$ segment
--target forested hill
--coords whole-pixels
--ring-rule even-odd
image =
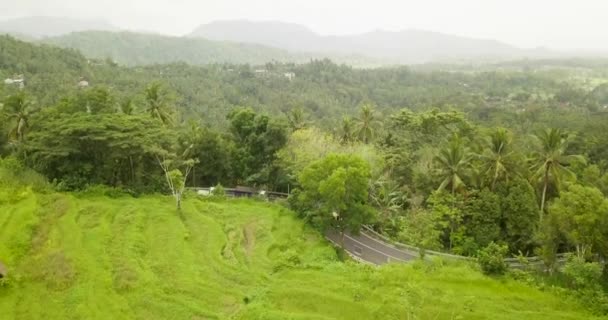
[[[133,96],[135,104],[141,104],[141,93],[150,82],[159,81],[173,92],[175,106],[186,113],[184,117],[194,114],[204,114],[203,120],[211,124],[223,124],[229,111],[240,106],[248,106],[265,113],[281,115],[299,107],[310,120],[319,120],[319,126],[334,128],[344,115],[353,115],[362,104],[373,104],[383,114],[387,115],[403,107],[418,110],[431,107],[460,109],[471,113],[473,118],[499,122],[512,121],[517,124],[514,111],[523,109],[532,114],[544,108],[564,106],[576,114],[576,108],[597,109],[604,101],[599,93],[591,94],[598,84],[573,82],[571,73],[526,67],[524,71],[449,72],[439,71],[428,72],[414,71],[407,67],[370,69],[357,69],[325,60],[314,60],[302,65],[275,63],[259,66],[229,64],[198,66],[182,64],[124,67],[105,59],[88,59],[75,50],[23,42],[7,36],[0,36],[0,78],[5,79],[22,73],[25,78],[26,90],[39,107],[53,105],[68,94],[80,92],[77,85],[81,78],[89,82],[90,87],[83,91],[107,90],[116,105],[127,96]],[[294,77],[290,80],[284,75],[291,73]]]
[[[262,44],[294,51],[324,52],[357,54],[382,59],[388,59],[406,64],[424,63],[434,61],[449,61],[462,60],[477,61],[481,59],[494,60],[501,60],[526,57],[549,56],[553,53],[543,50],[527,50],[515,47],[495,40],[470,38],[421,30],[404,30],[396,32],[379,30],[365,33],[341,36],[322,36],[301,25],[274,21],[256,21],[233,20],[229,21],[217,21],[200,26],[191,33],[190,37],[203,37],[208,39]]]
[[[214,41],[201,38],[187,38],[128,32],[85,31],[67,34],[42,40],[43,42],[52,44],[62,47],[78,49],[88,57],[100,59],[110,58],[120,64],[132,66],[184,62],[194,65],[203,65],[219,63],[249,64],[260,65],[271,61],[282,62],[305,63],[314,58],[318,59],[328,57],[340,62],[360,66],[376,66],[382,63],[378,60],[355,55],[320,53],[296,53],[260,44]]]
[[[0,21],[0,33],[6,33],[19,35],[34,38],[63,35],[72,32],[91,30],[118,31],[119,28],[104,21],[66,18],[64,17],[55,17],[36,16],[32,17],[25,17]]]
[[[83,52],[87,57],[103,59],[109,58],[121,64],[128,65],[138,65],[159,64],[177,62],[185,62],[199,65],[217,63],[238,63],[263,64],[269,61],[297,62],[301,58],[290,54],[286,51],[255,44],[242,44],[186,38],[172,37],[150,34],[142,34],[127,32],[118,33],[98,31],[72,33],[67,35],[45,39],[44,42],[59,46],[77,49]]]

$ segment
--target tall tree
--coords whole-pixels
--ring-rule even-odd
[[[509,132],[503,128],[498,128],[490,134],[487,147],[480,156],[485,174],[490,177],[490,190],[494,191],[497,181],[500,179],[504,179],[507,183],[510,175],[513,175],[514,166],[513,161],[512,139]]]
[[[598,189],[591,187],[586,187],[579,185],[570,185],[567,190],[561,193],[559,198],[552,202],[549,208],[550,214],[555,218],[554,220],[558,225],[560,231],[564,233],[570,244],[576,248],[577,256],[583,259],[589,258],[591,254],[606,253],[600,251],[605,248],[605,244],[608,240],[606,230],[608,219],[608,201]]]
[[[462,140],[459,136],[454,135],[448,143],[446,147],[442,148],[434,159],[438,174],[442,181],[438,189],[438,190],[442,190],[449,188],[452,194],[466,186],[465,182],[465,178],[471,165],[471,157]]]
[[[353,122],[350,117],[346,116],[345,115],[342,119],[338,135],[338,140],[343,144],[347,144],[353,141],[354,139],[354,133]]]
[[[345,230],[358,232],[363,224],[372,222],[374,215],[372,208],[367,204],[368,198],[368,187],[371,174],[369,165],[362,159],[356,156],[331,154],[325,158],[311,164],[299,175],[300,190],[292,201],[301,212],[316,225],[324,229],[330,227],[337,229],[343,238]]]
[[[357,120],[357,136],[359,140],[365,143],[368,143],[372,141],[375,135],[375,128],[377,120],[375,118],[374,111],[372,107],[368,105],[364,105],[361,109],[359,117]]]
[[[577,160],[584,161],[583,157],[579,155],[571,155],[567,154],[567,150],[569,141],[569,137],[566,133],[559,129],[552,128],[541,131],[535,136],[536,140],[536,149],[533,155],[533,163],[532,167],[533,173],[533,178],[540,182],[542,186],[539,219],[542,223],[546,201],[547,191],[551,183],[558,191],[561,186],[562,178],[571,178],[576,175],[567,167],[572,161]]]
[[[301,108],[293,108],[287,115],[288,122],[291,130],[294,131],[305,128],[307,124],[306,116],[304,112]]]
[[[25,141],[25,136],[29,127],[29,119],[32,112],[29,101],[24,93],[18,93],[18,94],[10,96],[4,102],[3,112],[9,123],[12,123],[9,128],[9,139],[21,142]]]
[[[145,93],[146,111],[152,118],[159,119],[163,124],[167,125],[172,124],[173,120],[172,117],[172,113],[169,106],[168,107],[169,99],[167,93],[163,89],[161,84],[157,82],[151,84],[145,89]]]

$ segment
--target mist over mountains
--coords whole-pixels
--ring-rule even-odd
[[[100,20],[86,20],[58,17],[34,16],[36,17],[26,17],[2,21],[0,21],[0,33],[6,33],[35,38],[58,36],[74,32],[94,30],[103,31],[119,31],[119,28],[107,22]]]
[[[240,20],[214,22],[200,26],[188,36],[193,37],[199,37],[216,40],[262,44],[297,52],[350,53],[391,60],[400,63],[420,63],[443,60],[478,59],[486,59],[490,60],[540,56],[549,52],[541,50],[525,50],[494,40],[476,39],[420,30],[407,30],[396,32],[379,30],[360,34],[341,36],[322,36],[301,25],[273,21],[267,22],[255,22]]]
[[[77,49],[94,58],[110,57],[121,63],[132,65],[183,61],[194,64],[202,64],[223,62],[242,63],[260,63],[265,61],[302,62],[311,59],[329,58],[338,62],[364,66],[403,64],[416,64],[432,62],[491,62],[527,58],[554,58],[574,55],[555,52],[545,49],[524,49],[491,39],[478,39],[421,30],[385,31],[380,30],[359,34],[340,36],[326,36],[318,34],[301,25],[274,21],[257,22],[242,20],[218,21],[202,25],[183,37],[174,37],[138,32],[129,32],[104,21],[84,20],[50,17],[27,17],[0,22],[0,33],[9,33],[24,39],[35,41],[39,39],[55,45]]]

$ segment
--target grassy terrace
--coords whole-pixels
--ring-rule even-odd
[[[429,264],[391,265],[380,268],[339,262],[335,252],[321,236],[296,218],[293,213],[276,205],[246,200],[206,201],[188,198],[181,213],[176,212],[171,198],[156,196],[114,199],[100,196],[77,196],[69,194],[37,194],[28,189],[10,190],[0,188],[0,259],[9,267],[10,277],[0,288],[0,319],[11,319],[552,319],[594,319],[574,302],[556,294],[539,290],[511,280],[488,278],[469,266]]]

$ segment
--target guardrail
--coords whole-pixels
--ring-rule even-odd
[[[362,230],[366,235],[383,242],[388,246],[409,252],[420,252],[420,248],[414,246],[396,242],[377,232],[368,226],[364,226]],[[505,258],[504,260],[510,268],[521,269],[528,267],[544,267],[545,264],[542,258],[537,256],[525,257],[522,259],[518,258]],[[425,250],[425,258],[429,259],[433,257],[440,257],[453,260],[476,261],[476,258],[450,254],[431,250]],[[566,262],[566,258],[567,254],[557,254],[557,263],[561,265]],[[522,260],[526,261],[522,264]]]
[[[227,196],[234,197],[253,197],[255,196],[266,197],[271,200],[276,199],[283,199],[288,197],[290,195],[288,193],[276,192],[272,191],[258,190],[250,188],[240,188],[224,188],[224,191]],[[196,192],[201,195],[210,195],[215,187],[191,187],[186,189],[192,190]]]

